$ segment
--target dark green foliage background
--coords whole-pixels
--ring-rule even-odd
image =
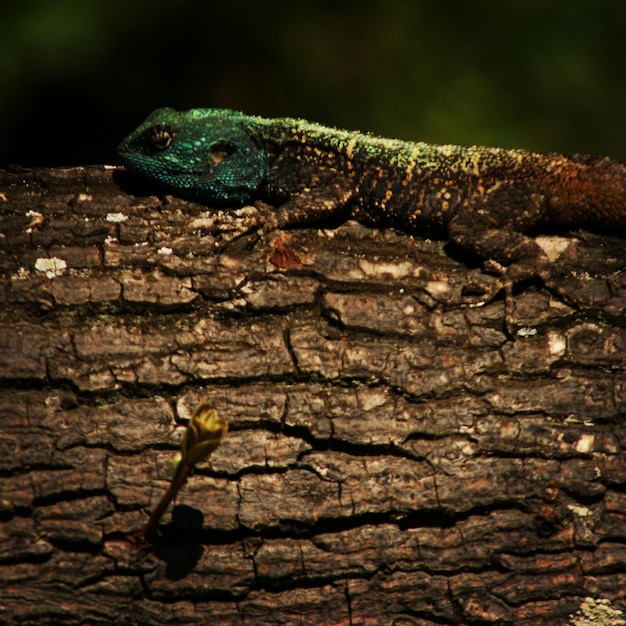
[[[418,0],[285,2],[277,0],[224,2],[181,0],[24,0],[6,3],[0,9],[0,164],[57,165],[115,162],[115,144],[155,107],[226,107],[269,116],[297,116],[337,126],[362,129],[389,136],[438,142],[493,144],[555,151],[604,153],[626,161],[626,3],[613,0],[575,0],[551,2],[540,0],[437,2]]]

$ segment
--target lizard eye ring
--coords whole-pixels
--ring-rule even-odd
[[[167,149],[172,144],[174,137],[172,130],[165,126],[157,125],[152,128],[150,139],[151,148],[156,152],[161,152]]]

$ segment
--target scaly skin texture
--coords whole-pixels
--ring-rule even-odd
[[[165,108],[153,112],[117,149],[123,162],[132,171],[156,183],[169,192],[213,206],[240,206],[258,199],[278,207],[265,224],[273,228],[315,222],[337,215],[354,218],[369,225],[390,226],[409,232],[426,234],[437,231],[485,260],[509,266],[501,269],[502,281],[489,297],[518,281],[533,276],[544,276],[549,260],[527,232],[541,226],[586,226],[623,229],[626,225],[626,165],[607,158],[582,155],[541,154],[521,150],[405,142],[326,127],[293,118],[266,119],[228,110],[198,109],[180,112]]]

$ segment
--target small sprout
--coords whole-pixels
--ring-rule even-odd
[[[206,403],[202,403],[195,410],[181,439],[180,450],[176,455],[173,462],[171,483],[167,491],[157,505],[143,531],[144,538],[148,541],[153,541],[156,536],[156,529],[159,521],[169,505],[184,484],[195,465],[207,459],[218,446],[228,430],[228,424],[226,420],[220,418],[216,410]]]
[[[217,411],[206,404],[201,404],[196,409],[182,437],[181,444],[182,464],[191,467],[204,460],[218,447],[227,430],[227,422],[218,416]]]

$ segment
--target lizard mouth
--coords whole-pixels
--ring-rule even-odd
[[[181,159],[174,153],[161,153],[156,155],[146,154],[135,150],[127,143],[121,143],[118,149],[118,153],[124,165],[130,170],[143,175],[147,172],[152,172],[158,176],[197,177],[207,173],[207,163],[213,162],[209,159]]]

